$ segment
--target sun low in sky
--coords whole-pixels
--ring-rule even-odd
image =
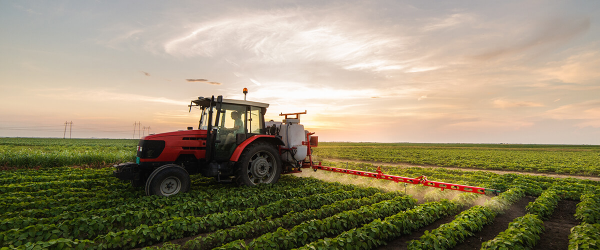
[[[600,144],[600,1],[401,1],[0,1],[0,136],[61,137],[65,134],[65,122],[72,122],[72,137],[134,138],[134,124],[150,133],[167,132],[197,125],[199,112],[188,112],[188,103],[199,96],[221,95],[230,99],[243,99],[242,88],[248,88],[248,100],[269,103],[267,119],[282,120],[277,114],[307,111],[301,118],[306,128],[317,133],[322,141],[522,143]]]

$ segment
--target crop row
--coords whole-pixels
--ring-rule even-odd
[[[501,213],[511,205],[521,199],[524,195],[523,190],[518,188],[507,191],[487,201],[484,206],[475,206],[457,215],[453,221],[440,226],[431,232],[427,231],[421,236],[419,240],[414,240],[409,242],[408,249],[449,249],[454,247],[458,244],[463,242],[467,237],[472,236],[477,232],[481,231],[485,225],[492,223],[497,214]]]
[[[93,241],[85,240],[80,242],[86,242],[87,247],[97,249],[116,248],[121,249],[150,244],[161,241],[180,238],[189,235],[207,232],[229,227],[250,221],[253,218],[261,218],[276,217],[289,212],[295,209],[306,209],[315,208],[341,200],[353,197],[356,198],[370,196],[380,191],[372,188],[368,189],[358,189],[351,191],[339,191],[331,193],[324,193],[306,197],[286,199],[255,208],[249,208],[242,211],[236,209],[224,212],[215,213],[200,217],[191,216],[181,217],[175,217],[169,220],[151,226],[145,225],[141,225],[131,230],[124,230],[110,233],[96,237]],[[35,244],[48,244],[45,242],[38,242]]]
[[[329,205],[324,205],[318,208],[301,211],[292,211],[279,218],[258,219],[230,228],[217,231],[206,236],[201,236],[194,239],[190,240],[185,243],[185,248],[192,249],[210,249],[236,240],[248,238],[257,237],[263,234],[274,231],[278,228],[290,228],[308,220],[315,219],[322,219],[344,211],[361,208],[360,207],[391,199],[397,196],[402,196],[402,193],[393,192],[388,193],[377,193],[373,196],[361,198],[352,198],[335,202]]]
[[[532,214],[526,214],[525,216],[519,217],[513,220],[513,222],[509,223],[509,227],[505,231],[501,232],[492,240],[482,243],[482,249],[488,250],[495,249],[532,249],[540,238],[540,234],[544,231],[543,222],[538,215]]]
[[[542,219],[545,220],[549,218],[558,204],[560,197],[556,191],[550,189],[543,192],[534,202],[530,202],[526,207],[526,209],[529,213],[537,215]]]
[[[47,175],[35,176],[27,175],[27,172],[20,175],[10,177],[0,178],[0,186],[11,184],[19,183],[32,182],[46,182],[60,180],[68,180],[91,179],[113,178],[111,177],[113,176],[107,175],[105,171],[98,171],[96,172],[81,172],[77,174],[71,173],[67,174],[63,174],[59,176],[53,175]]]
[[[187,216],[185,217],[177,217],[161,223],[150,226],[142,225],[132,230],[124,230],[116,233],[111,232],[103,236],[99,236],[94,240],[96,245],[100,248],[117,248],[134,247],[142,242],[146,245],[154,241],[162,241],[181,238],[186,236],[215,231],[248,222],[256,218],[277,217],[292,211],[295,209],[300,210],[315,208],[341,200],[349,198],[360,198],[372,195],[380,191],[376,189],[359,189],[351,191],[340,191],[332,193],[325,193],[302,198],[294,198],[284,200],[256,208],[251,208],[241,211],[237,210],[233,210],[226,212],[212,214],[202,217]]]
[[[199,200],[207,201],[224,199],[232,196],[242,197],[257,194],[278,196],[287,194],[280,192],[281,188],[285,190],[291,189],[314,188],[326,186],[338,186],[345,189],[351,189],[354,187],[331,184],[326,184],[313,179],[289,178],[285,177],[283,182],[273,185],[263,185],[254,188],[240,187],[222,189],[224,185],[215,186],[215,189],[206,188],[202,190],[196,190],[166,199],[154,196],[143,196],[140,192],[132,193],[135,198],[104,200],[93,201],[48,209],[32,209],[19,212],[7,213],[2,215],[2,219],[22,217],[46,218],[59,216],[63,218],[71,218],[71,219],[87,215],[92,216],[98,216],[102,217],[126,212],[131,210],[152,209],[162,208],[168,206],[172,206],[181,203]],[[131,190],[123,190],[116,189],[104,191],[113,191],[117,193],[129,192]],[[73,217],[64,214],[77,214]]]
[[[430,224],[439,219],[456,213],[462,208],[458,203],[447,200],[443,200],[435,202],[430,202],[416,206],[415,208],[389,216],[382,220],[377,218],[371,222],[364,225],[344,232],[333,238],[328,238],[320,239],[302,247],[298,249],[370,249],[385,244],[385,242],[406,234],[410,234],[415,230]]]
[[[110,185],[109,182],[105,186],[95,187],[90,189],[80,188],[57,188],[42,190],[35,192],[13,192],[1,195],[0,208],[0,212],[3,213],[33,209],[41,209],[50,208],[58,206],[64,206],[76,203],[85,203],[90,201],[103,200],[108,200],[124,198],[137,198],[142,194],[137,190],[129,188],[121,189],[123,184]],[[213,197],[207,193],[214,188],[222,188],[223,185],[216,183],[211,179],[208,180],[199,178],[193,178],[191,192],[200,193],[206,193],[205,198]],[[105,192],[111,190],[121,190],[121,192]]]
[[[421,236],[419,240],[414,240],[409,242],[408,249],[449,249],[464,241],[467,237],[472,236],[477,232],[481,231],[485,225],[490,224],[496,216],[495,212],[489,208],[482,206],[475,206],[465,211],[464,211],[457,215],[453,221],[442,225],[431,232],[427,231]]]
[[[89,168],[85,169],[74,167],[68,167],[64,166],[66,167],[61,167],[33,169],[26,168],[9,170],[5,171],[0,171],[0,178],[4,179],[9,178],[22,177],[20,176],[37,177],[52,176],[56,174],[62,175],[65,174],[80,174],[101,173],[105,173],[109,171],[108,169],[93,169]]]
[[[57,188],[85,188],[87,189],[99,186],[101,185],[106,186],[107,182],[106,180],[92,179],[79,179],[77,180],[64,180],[44,182],[31,182],[19,184],[11,184],[2,186],[0,190],[0,194],[9,194],[13,192],[36,192],[42,190],[52,189]],[[120,187],[124,189],[130,186],[130,185],[120,182],[115,179],[108,182],[110,185],[114,185]]]
[[[354,228],[370,222],[376,219],[390,216],[404,210],[414,207],[417,201],[416,199],[405,196],[399,196],[391,200],[384,201],[368,206],[364,206],[355,210],[345,211],[324,219],[315,219],[304,222],[288,230],[281,228],[272,233],[267,233],[255,239],[247,245],[252,249],[289,249],[301,246],[324,237],[332,235],[336,235],[352,228]],[[222,247],[227,248],[228,244]],[[231,244],[236,246],[236,243]]]
[[[600,224],[591,224],[584,222],[579,225],[572,228],[569,237],[569,243],[568,250],[589,250],[598,249],[600,245]]]
[[[130,209],[125,212],[106,217],[91,216],[89,217],[77,217],[71,220],[63,221],[56,224],[41,224],[39,223],[19,229],[14,229],[0,233],[0,243],[3,245],[19,245],[23,244],[25,239],[29,240],[42,241],[55,238],[88,238],[93,236],[120,228],[128,228],[135,227],[141,224],[146,224],[150,225],[166,221],[177,216],[200,216],[216,212],[220,212],[236,208],[243,208],[252,207],[285,198],[298,196],[309,195],[318,190],[308,188],[302,188],[293,189],[282,192],[273,193],[267,192],[250,196],[253,198],[247,198],[243,196],[231,197],[222,200],[212,201],[190,201],[179,204],[176,206],[168,206],[161,209],[147,210]],[[318,191],[327,192],[340,191],[340,187],[333,186],[328,188],[324,188]]]
[[[516,218],[509,225],[508,229],[502,232],[493,239],[489,241],[482,243],[482,249],[529,249],[533,247],[541,237],[539,235],[544,231],[543,220],[549,218],[552,214],[560,199],[559,192],[550,188],[542,193],[534,202],[530,202],[526,207],[527,212],[529,213],[524,216]]]
[[[600,190],[592,188],[581,195],[581,200],[577,205],[575,216],[578,220],[583,221],[578,225],[572,228],[569,237],[569,243],[568,250],[580,250],[597,249],[600,245]]]
[[[595,192],[591,191],[585,193],[581,196],[581,200],[577,205],[576,214],[575,212],[575,217],[583,222],[591,224],[600,223],[600,193],[597,189]]]

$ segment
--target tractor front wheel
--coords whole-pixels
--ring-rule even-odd
[[[281,159],[277,149],[273,145],[265,143],[256,143],[248,146],[241,155],[237,164],[237,168],[236,179],[238,184],[242,185],[253,186],[262,183],[276,183],[281,175],[282,168]]]
[[[173,164],[169,164],[160,167],[154,170],[147,180],[145,190],[147,195],[170,196],[189,191],[191,183],[189,174],[185,169],[177,165]]]

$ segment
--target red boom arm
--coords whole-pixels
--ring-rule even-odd
[[[377,169],[377,173],[362,171],[347,169],[332,167],[322,166],[320,161],[318,165],[314,165],[312,160],[311,147],[309,136],[315,133],[307,133],[306,143],[302,144],[308,146],[307,155],[309,158],[309,162],[305,162],[302,167],[305,168],[312,168],[315,172],[319,169],[322,170],[340,173],[349,174],[373,178],[393,181],[397,183],[402,182],[412,184],[420,184],[431,187],[439,188],[443,191],[445,189],[482,194],[486,194],[486,191],[493,193],[500,193],[501,191],[497,190],[471,186],[440,182],[432,181],[427,180],[427,176],[420,176],[416,178],[403,177],[383,174],[379,166]]]

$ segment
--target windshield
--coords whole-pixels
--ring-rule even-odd
[[[199,128],[197,129],[203,130],[207,130],[208,128],[208,116],[210,107],[201,107],[201,115],[199,123]],[[216,112],[214,112],[213,115],[213,121],[216,116]]]

